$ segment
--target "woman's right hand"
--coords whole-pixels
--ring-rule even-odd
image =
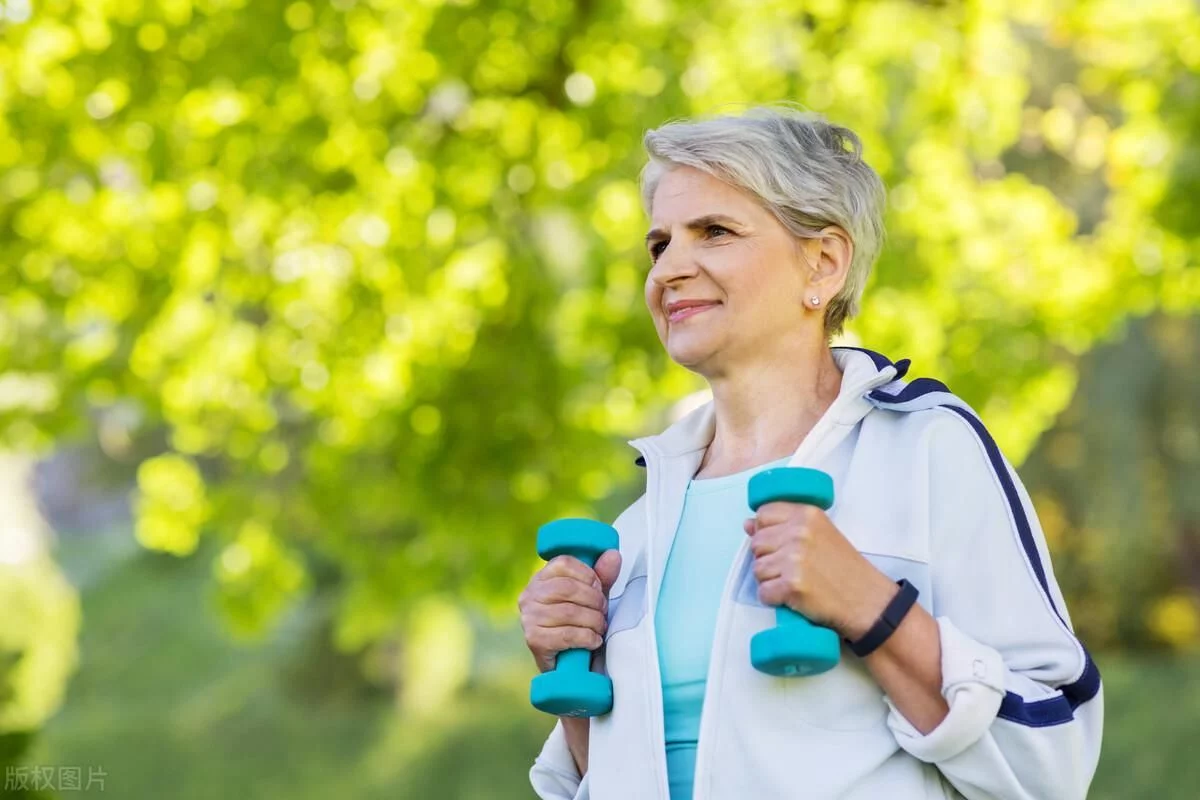
[[[575,648],[594,650],[601,646],[607,625],[607,595],[619,573],[621,560],[618,550],[608,550],[600,555],[593,570],[572,556],[556,556],[535,574],[519,597],[518,606],[526,643],[533,655],[540,672],[554,670],[558,653]]]

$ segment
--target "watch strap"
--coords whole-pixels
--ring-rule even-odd
[[[860,658],[865,657],[875,651],[891,636],[915,603],[919,593],[918,589],[904,578],[897,582],[900,588],[875,624],[857,641],[846,640],[849,649]]]

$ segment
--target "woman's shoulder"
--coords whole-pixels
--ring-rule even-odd
[[[863,420],[863,441],[911,465],[917,460],[932,467],[945,463],[968,471],[973,467],[999,469],[1008,462],[999,445],[979,414],[968,404],[939,381],[923,378],[913,382],[886,387],[886,391],[874,391],[868,397],[874,407]]]

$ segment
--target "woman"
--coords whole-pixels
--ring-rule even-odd
[[[530,772],[539,797],[601,800],[783,798],[1018,798],[1060,800],[1085,797],[1099,755],[1102,709],[1099,674],[1071,627],[1032,504],[1020,481],[973,411],[936,380],[903,380],[909,362],[828,343],[855,312],[883,238],[884,187],[863,160],[857,135],[811,114],[762,107],[742,116],[671,124],[647,133],[643,196],[651,221],[645,302],[669,357],[706,378],[714,398],[658,435],[631,441],[647,471],[647,491],[616,520],[621,552],[607,551],[591,569],[566,556],[550,561],[530,582],[519,602],[526,641],[540,669],[550,669],[563,648],[597,649],[596,666],[613,678],[613,712],[591,719],[560,718]],[[787,605],[845,640],[839,665],[820,675],[784,678],[761,674],[749,663],[749,638],[775,624],[776,605]],[[759,470],[784,465],[816,467],[833,477],[837,502],[828,512],[798,503],[766,503],[752,515],[747,504],[747,480]]]

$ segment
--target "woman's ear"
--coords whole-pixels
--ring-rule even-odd
[[[849,234],[842,227],[831,225],[823,229],[818,236],[804,242],[805,255],[813,273],[809,278],[810,288],[816,290],[829,301],[840,292],[845,283],[853,256],[854,246]]]

